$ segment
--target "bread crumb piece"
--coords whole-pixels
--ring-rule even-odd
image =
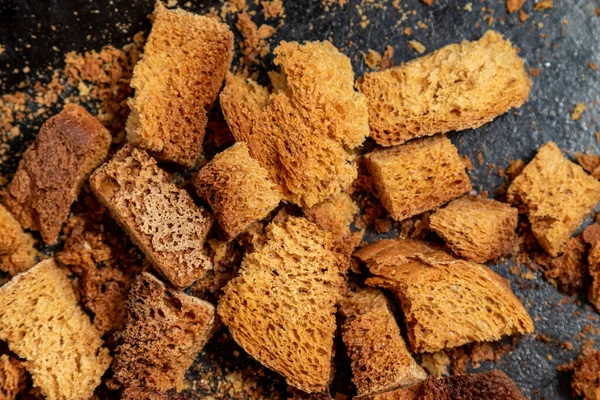
[[[597,179],[600,179],[600,156],[593,154],[585,154],[578,152],[575,155],[578,162],[583,168],[585,170],[591,175]]]
[[[536,261],[543,266],[543,273],[548,280],[557,286],[560,291],[566,294],[571,295],[577,293],[584,287],[588,272],[585,258],[586,250],[584,241],[579,237],[574,237],[569,240],[563,254],[548,261],[542,256],[537,257]]]
[[[285,10],[283,5],[282,0],[272,0],[268,1],[260,1],[263,8],[263,13],[266,20],[277,17],[281,18],[285,18]]]
[[[431,6],[433,4],[434,0],[421,0],[423,3],[424,4],[427,6]]]
[[[362,52],[363,58],[368,68],[372,69],[376,69],[380,66],[382,57],[377,51],[370,49],[369,49],[367,53]]]
[[[411,40],[410,42],[409,40],[409,46],[418,53],[421,54],[423,54],[426,50],[425,46],[419,42],[415,40]]]
[[[577,359],[570,364],[559,367],[559,371],[573,371],[573,377],[571,383],[571,387],[576,396],[582,396],[584,400],[597,400],[600,393],[600,350],[584,349]]]
[[[533,11],[541,11],[549,9],[554,8],[553,1],[554,0],[539,0],[535,5],[533,9],[535,10]]]
[[[520,10],[519,13],[519,18],[520,22],[524,22],[528,20],[530,16],[522,10]]]
[[[571,115],[571,119],[574,120],[578,120],[580,119],[587,108],[586,104],[582,102],[576,104],[573,111]]]
[[[520,10],[521,10],[522,7],[525,1],[526,0],[506,0],[506,7],[508,12],[512,14]]]
[[[18,221],[0,203],[0,269],[12,276],[16,275],[27,270],[35,265],[37,252],[34,246],[35,241],[31,234],[24,232]]]
[[[467,3],[463,8],[464,10],[468,12],[472,12],[473,8],[472,9],[473,5],[471,2]]]
[[[437,377],[448,376],[449,374],[450,359],[449,358],[445,351],[441,350],[434,353],[424,353],[421,357],[421,366],[431,375]]]
[[[412,33],[412,29],[409,27],[405,27],[403,31],[403,34],[406,36],[410,36]]]
[[[25,369],[21,361],[14,357],[4,354],[0,356],[0,398],[6,400],[15,400],[18,394],[22,392],[26,387],[26,376]]]
[[[594,62],[590,61],[589,64],[588,63],[590,69],[594,71],[598,70],[598,65]]]

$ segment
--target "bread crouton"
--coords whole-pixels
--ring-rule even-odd
[[[382,71],[366,74],[358,84],[359,90],[368,98],[371,135],[378,144],[385,146],[398,145],[415,138],[453,131],[479,127],[515,107],[519,107],[527,100],[531,86],[531,82],[524,68],[524,61],[517,54],[517,49],[497,32],[488,31],[477,41],[449,45],[432,53],[399,66]]]
[[[378,393],[390,391],[399,387],[414,384],[425,379],[427,375],[423,369],[416,363],[407,348],[393,314],[389,308],[388,301],[384,294],[379,291],[371,289],[360,289],[356,292],[352,292],[340,303],[340,311],[346,316],[346,321],[342,327],[342,337],[350,356],[352,368],[353,381],[357,389],[357,396],[363,398]]]
[[[424,138],[397,147],[375,150],[365,156],[366,164],[381,202],[393,218],[400,221],[440,206],[447,202],[468,192],[471,188],[470,180],[466,173],[464,164],[455,147],[447,137],[441,135],[430,138]]]
[[[208,164],[203,167],[193,180],[194,185],[199,196],[205,199],[210,205],[222,231],[227,239],[233,239],[253,222],[264,218],[280,203],[281,195],[273,182],[269,179],[267,171],[254,159],[250,156],[246,143],[238,142],[226,150],[218,154]]]
[[[42,126],[34,142],[25,152],[14,177],[4,195],[5,206],[16,218],[24,228],[39,231],[47,244],[55,244],[63,224],[66,220],[72,204],[76,199],[83,184],[91,172],[106,159],[112,138],[109,132],[90,114],[82,107],[72,104],[67,104],[60,113],[47,120]]]
[[[326,390],[332,377],[332,364],[334,337],[336,328],[335,305],[340,298],[340,291],[343,284],[340,268],[344,257],[333,251],[334,243],[330,234],[321,230],[314,224],[303,218],[289,217],[278,223],[271,223],[266,230],[266,242],[244,257],[239,275],[228,283],[218,305],[218,313],[237,343],[252,356],[264,365],[284,376],[288,384],[309,393],[316,393]]]
[[[142,150],[126,145],[107,163],[96,170],[90,178],[91,188],[100,202],[107,207],[113,216],[145,254],[157,270],[177,288],[185,288],[204,275],[206,271],[212,269],[212,263],[204,252],[203,246],[208,233],[212,225],[212,217],[195,205],[189,194],[173,184],[167,173],[158,167],[155,160]]]
[[[600,200],[600,182],[588,174],[579,166],[565,158],[560,149],[551,141],[541,147],[533,159],[514,180],[507,192],[508,200],[527,215],[534,235],[546,252],[552,256],[556,256],[565,250],[569,238],[582,223],[585,217],[590,213]]]
[[[180,391],[186,388],[185,373],[192,364],[196,355],[200,352],[215,330],[216,308],[210,303],[168,288],[159,280],[147,272],[142,272],[133,284],[126,304],[127,314],[125,328],[116,335],[118,344],[112,369],[114,374],[109,383],[110,388],[122,390],[122,399],[137,399],[155,394],[162,394],[171,389]]]
[[[34,240],[30,234],[24,232],[21,226],[8,210],[7,210],[0,204],[0,269],[12,276],[13,276],[25,271],[35,265],[36,251],[34,247]]]
[[[453,201],[445,207],[439,210],[430,216],[430,227],[442,237],[454,253],[466,259],[477,262],[485,262],[510,253],[514,246],[516,237],[515,232],[518,220],[518,210],[507,204],[489,199],[465,197]]]
[[[357,176],[357,168],[354,154],[350,151],[361,144],[369,134],[367,107],[365,97],[354,90],[354,75],[349,58],[341,53],[330,42],[309,42],[303,45],[293,42],[282,42],[275,50],[275,64],[280,67],[281,73],[270,75],[274,88],[273,94],[255,82],[239,76],[228,75],[226,86],[219,97],[225,118],[236,140],[248,143],[250,153],[269,173],[270,177],[279,187],[285,199],[306,208],[326,200],[348,187]]]
[[[151,31],[145,44],[143,57],[134,68],[131,85],[135,90],[135,96],[127,102],[131,110],[126,126],[128,141],[151,152],[153,156],[189,167],[193,165],[200,154],[208,119],[207,114],[216,99],[232,60],[233,52],[233,34],[227,25],[208,17],[193,14],[180,9],[170,10],[157,1]]]
[[[0,355],[0,399],[7,400],[15,400],[17,396],[22,390],[26,388],[26,375],[24,367],[19,360],[7,354]]]
[[[397,240],[383,240],[359,249],[354,255],[364,262],[373,276],[366,281],[368,285],[390,289],[399,300],[404,313],[410,345],[415,352],[434,352],[446,348],[451,348],[473,342],[498,340],[504,335],[531,333],[534,328],[533,322],[526,310],[512,292],[506,281],[485,266],[456,258],[437,248],[420,241],[395,239]]]
[[[88,317],[79,306],[70,281],[52,260],[45,260],[27,271],[16,276],[4,286],[0,287],[0,339],[6,341],[10,349],[20,358],[25,360],[23,364],[32,376],[34,386],[40,388],[43,395],[49,400],[85,400],[90,398],[111,362],[108,349],[102,347],[103,343]]]

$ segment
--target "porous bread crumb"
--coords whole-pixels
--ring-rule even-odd
[[[521,10],[522,7],[525,1],[526,0],[506,0],[506,7],[508,12],[512,14],[520,10]]]
[[[533,9],[535,10],[533,11],[541,11],[549,9],[554,8],[553,1],[554,0],[538,0]]]
[[[372,49],[368,49],[367,53],[362,53],[364,61],[368,68],[372,69],[376,69],[381,65],[381,61],[382,57],[378,52]]]
[[[260,1],[263,8],[263,13],[266,20],[277,17],[284,18],[285,16],[285,10],[283,5],[282,0],[272,0],[268,1]]]
[[[4,400],[15,400],[18,394],[22,392],[26,387],[26,376],[25,369],[21,361],[7,354],[2,354],[0,357],[0,397]]]
[[[244,40],[241,44],[244,64],[248,67],[258,62],[258,56],[264,57],[269,52],[269,47],[265,40],[272,36],[275,32],[275,28],[269,25],[265,24],[258,27],[248,12],[244,11],[237,16],[236,28],[239,30]]]
[[[35,265],[37,252],[34,246],[35,241],[30,233],[25,233],[16,219],[0,203],[0,269],[12,276],[16,275],[27,270]]]
[[[583,239],[590,247],[588,254],[589,273],[592,279],[592,281],[588,293],[588,298],[591,304],[600,312],[600,224],[595,223],[590,225],[583,231],[582,236]]]
[[[425,46],[419,42],[415,40],[411,40],[408,42],[410,47],[418,53],[421,54],[423,54],[426,50]]]
[[[559,367],[560,371],[573,371],[573,377],[571,383],[571,387],[575,396],[582,396],[584,400],[596,400],[600,398],[600,351],[591,349],[584,349],[575,361],[568,365]]]
[[[239,245],[236,241],[224,241],[213,238],[207,241],[209,248],[208,254],[211,258],[213,263],[213,269],[202,279],[195,282],[191,287],[191,294],[200,298],[218,298],[221,294],[221,290],[238,272],[245,251],[244,247]]]
[[[576,104],[573,111],[571,115],[571,119],[573,120],[577,120],[581,119],[582,115],[586,111],[587,107],[585,103],[581,102]]]
[[[360,209],[347,193],[342,192],[331,199],[307,209],[303,210],[308,220],[314,223],[321,229],[332,233],[335,238],[343,238],[351,233],[350,225],[353,221],[355,216],[359,213]]]
[[[433,353],[424,353],[421,357],[421,366],[431,375],[435,377],[440,377],[449,375],[449,370],[450,360],[448,356],[445,351],[441,350]]]
[[[578,162],[583,168],[587,172],[595,178],[600,180],[600,156],[593,154],[585,154],[578,152],[574,154]]]

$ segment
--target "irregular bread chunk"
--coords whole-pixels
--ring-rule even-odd
[[[14,218],[11,213],[0,204],[0,269],[12,276],[25,271],[35,265],[35,261],[36,251],[34,247],[34,240],[30,234],[24,232],[18,221]]]
[[[571,388],[576,396],[580,396],[585,400],[596,400],[600,398],[600,351],[596,350],[584,349],[577,359],[569,365],[559,369],[568,369],[573,371],[573,377],[571,383]]]
[[[19,360],[6,354],[0,355],[0,399],[5,400],[15,400],[17,396],[22,390],[26,388],[26,375],[24,367]]]

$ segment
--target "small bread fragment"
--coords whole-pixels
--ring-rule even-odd
[[[407,348],[395,319],[389,307],[387,299],[383,293],[377,290],[369,289],[360,289],[356,292],[352,292],[340,303],[340,310],[346,317],[346,321],[342,327],[342,337],[350,356],[352,367],[353,381],[357,389],[357,396],[361,398],[375,394],[390,391],[402,386],[412,385],[427,378],[427,374],[414,360]]]
[[[559,368],[562,370],[573,370],[573,377],[571,383],[571,387],[575,395],[583,398],[583,400],[596,400],[600,399],[600,350],[584,349],[577,359],[569,365]]]
[[[465,171],[464,163],[456,148],[444,134],[433,137],[416,140],[401,146],[373,151],[365,156],[367,167],[373,179],[379,198],[392,217],[399,221],[438,207],[449,201],[462,195],[471,190],[471,183]]]
[[[218,313],[238,344],[258,361],[284,376],[288,384],[308,393],[325,392],[332,377],[333,340],[336,328],[335,309],[343,282],[340,269],[345,257],[334,251],[334,242],[330,234],[321,230],[314,224],[303,218],[289,217],[283,221],[271,223],[266,230],[266,242],[258,246],[254,252],[245,255],[239,275],[228,283],[218,305]]]
[[[238,142],[226,150],[218,154],[208,164],[203,167],[193,180],[197,193],[209,203],[221,228],[227,239],[233,239],[253,222],[265,218],[279,203],[282,197],[275,185],[268,177],[268,172],[249,154],[247,144],[243,142]]]
[[[568,240],[575,231],[600,200],[600,182],[588,174],[579,166],[565,158],[560,149],[552,142],[548,142],[541,148],[533,159],[514,180],[507,192],[509,202],[517,206],[527,215],[535,237],[546,252],[552,256],[556,256],[564,251]]]
[[[275,62],[282,72],[270,74],[274,90],[273,94],[255,82],[239,76],[229,75],[224,89],[219,98],[225,118],[236,140],[247,142],[251,154],[269,173],[270,177],[279,187],[284,198],[304,208],[310,207],[330,198],[349,186],[357,176],[356,156],[350,151],[363,143],[369,132],[366,98],[354,90],[354,75],[350,59],[327,42],[311,42],[301,45],[295,42],[282,42],[275,50]]]
[[[563,293],[570,295],[574,295],[585,287],[588,274],[588,268],[585,261],[586,249],[584,241],[580,236],[570,238],[564,251],[560,256],[551,259],[544,265],[542,270],[545,277],[559,289]],[[591,266],[591,271],[593,277],[593,266]]]
[[[22,363],[32,376],[34,386],[40,388],[43,395],[49,400],[85,400],[90,399],[111,361],[108,349],[102,347],[103,342],[87,316],[79,306],[70,281],[52,260],[45,260],[27,271],[20,274],[0,288],[0,339],[6,341],[10,349],[20,358],[26,360]]]
[[[462,257],[469,260],[482,263],[510,253],[513,247],[516,238],[515,231],[518,221],[518,210],[507,204],[489,199],[482,198],[464,197],[453,201],[430,216],[430,227],[442,237],[453,252]]]
[[[4,205],[16,218],[24,228],[39,231],[47,244],[55,244],[63,224],[67,218],[71,205],[76,199],[83,184],[91,172],[105,160],[112,138],[107,129],[96,119],[83,108],[73,104],[67,104],[60,113],[47,120],[42,126],[35,140],[25,152],[14,177],[4,196]]]
[[[457,259],[442,250],[421,241],[395,239],[397,240],[383,240],[359,249],[354,255],[364,262],[373,276],[365,282],[371,286],[377,286],[391,290],[399,300],[404,313],[410,345],[415,352],[432,352],[473,342],[498,340],[504,335],[520,334],[533,332],[534,327],[533,322],[526,310],[512,292],[506,281],[485,266],[464,260]]]
[[[479,127],[514,107],[519,107],[527,100],[531,86],[531,82],[524,67],[524,61],[517,54],[518,49],[496,31],[488,31],[477,41],[449,45],[432,53],[399,66],[382,71],[366,74],[358,84],[359,90],[368,98],[371,135],[377,143],[383,146],[398,145],[415,138],[453,131]]]
[[[591,304],[600,312],[600,224],[596,223],[590,225],[583,231],[582,236],[584,242],[590,245],[588,256],[589,275],[592,277],[592,282],[589,289],[588,298]]]
[[[110,161],[96,170],[90,178],[91,187],[98,200],[109,209],[112,215],[130,236],[133,242],[144,252],[155,268],[177,288],[186,288],[212,268],[212,264],[202,248],[212,224],[212,218],[202,209],[195,205],[189,194],[172,183],[167,173],[158,167],[155,160],[142,150],[126,145],[114,155]]]
[[[22,390],[26,388],[26,376],[24,367],[19,360],[7,354],[0,355],[0,399],[5,400],[15,400],[17,396]]]
[[[184,375],[193,362],[195,357],[214,333],[216,312],[214,306],[207,302],[166,287],[162,282],[147,272],[142,272],[133,284],[126,303],[127,315],[124,329],[116,335],[118,343],[112,368],[114,373],[109,383],[110,388],[122,390],[122,399],[147,398],[164,393],[171,389],[181,391],[187,387]]]
[[[144,48],[143,58],[137,63],[134,69],[131,85],[135,90],[135,96],[127,102],[131,110],[126,126],[128,141],[151,152],[157,158],[174,162],[191,167],[200,154],[208,120],[207,114],[221,89],[226,73],[229,69],[233,54],[233,34],[227,25],[208,17],[193,14],[180,9],[170,10],[164,7],[160,2],[156,2],[153,25]]]
[[[12,276],[14,276],[25,271],[35,265],[35,261],[36,251],[34,247],[34,240],[29,233],[25,233],[17,220],[0,203],[0,269]]]

